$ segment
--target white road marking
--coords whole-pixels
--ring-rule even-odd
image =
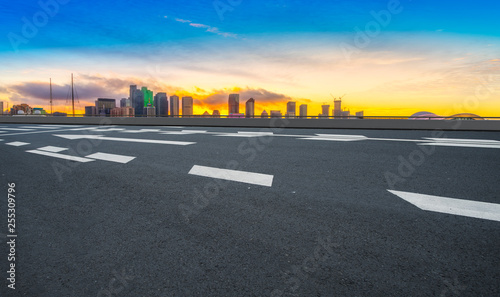
[[[5,143],[8,145],[14,146],[18,146],[16,147],[20,146],[29,145],[31,143],[28,143],[16,141],[16,142]]]
[[[29,129],[57,129],[60,127],[53,127],[37,126],[22,126],[18,128]]]
[[[15,131],[34,131],[33,129],[19,128],[1,128],[2,130]]]
[[[269,175],[265,174],[249,172],[235,170],[223,169],[218,168],[195,165],[191,168],[188,174],[214,178],[245,183],[265,186],[272,187],[273,175]]]
[[[420,143],[417,145],[426,145],[441,146],[445,146],[464,147],[483,148],[495,148],[500,149],[500,144],[483,144],[459,143],[449,143],[441,142],[437,142],[435,143]]]
[[[446,146],[465,147],[484,148],[500,148],[500,141],[495,140],[475,139],[463,139],[441,138],[427,138],[431,142],[421,143],[418,145],[423,145]]]
[[[443,197],[407,192],[387,190],[392,193],[423,210],[470,217],[491,220],[500,221],[500,204],[491,203],[467,200]]]
[[[66,150],[68,150],[68,148],[65,148],[53,146],[46,146],[44,147],[39,148],[36,150],[39,150],[51,152],[56,152],[54,153],[60,152]]]
[[[247,138],[260,137],[265,136],[267,135],[251,134],[245,134],[231,133],[228,133],[224,134],[217,134],[213,136],[230,137],[243,137]],[[269,135],[267,136],[271,136],[273,135]]]
[[[255,135],[253,134],[262,135],[272,135],[275,133],[271,132],[267,132],[259,131],[254,132],[248,131],[239,131],[236,133],[241,134],[246,134]]]
[[[61,128],[68,127],[83,127],[80,125],[64,125],[48,124],[43,124],[45,125],[41,125],[39,126],[53,127],[57,127]]]
[[[495,140],[477,139],[465,139],[445,138],[429,138],[423,137],[426,139],[427,139],[438,142],[444,142],[463,143],[500,143],[500,141]]]
[[[126,129],[120,128],[110,128],[108,129],[95,129],[95,132],[104,132],[117,131],[121,131]]]
[[[369,139],[365,136],[361,135],[349,135],[329,134],[315,134],[318,136],[304,138],[300,138],[300,139],[307,140],[319,140],[338,141],[357,141]]]
[[[127,156],[114,154],[110,154],[98,152],[84,157],[89,158],[101,160],[115,162],[124,164],[127,163],[136,158],[136,157]]]
[[[44,151],[36,150],[30,150],[25,152],[31,153],[48,156],[73,161],[84,163],[87,162],[96,161],[93,159],[88,159],[80,157],[75,156],[65,155],[57,153]]]
[[[208,131],[204,130],[181,130],[181,132],[190,133],[205,133]]]
[[[8,131],[0,131],[0,133],[6,133]]]
[[[196,144],[196,142],[171,141],[162,140],[144,139],[121,138],[107,137],[100,135],[59,135],[53,134],[53,136],[69,139],[73,140],[76,139],[95,139],[113,141],[131,142],[146,143],[164,144],[179,145],[187,145]]]

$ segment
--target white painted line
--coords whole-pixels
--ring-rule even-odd
[[[366,140],[362,138],[343,138],[325,137],[310,137],[308,138],[300,138],[298,139],[305,140],[317,140],[334,141],[345,141],[343,142],[351,141],[355,141]]]
[[[95,132],[104,132],[117,131],[121,131],[126,129],[120,128],[110,128],[108,129],[95,129]]]
[[[2,128],[2,130],[15,131],[34,131],[34,129],[18,128]]]
[[[142,133],[145,131],[139,130],[125,130],[120,132],[124,133]]]
[[[48,156],[73,161],[84,163],[87,162],[96,161],[92,159],[89,159],[73,156],[50,152],[35,150],[30,150],[25,152],[31,153]]]
[[[272,187],[273,175],[233,170],[202,166],[194,165],[191,169],[188,174],[214,178],[245,183]]]
[[[86,128],[82,128],[68,129],[71,131],[76,131],[91,130],[95,130],[100,128],[96,127],[84,127]]]
[[[159,129],[141,129],[141,131],[146,132],[158,132],[161,130]]]
[[[271,132],[265,132],[259,131],[255,132],[245,131],[239,131],[236,133],[241,134],[246,134],[255,135],[253,134],[262,135],[272,135],[275,133]]]
[[[16,141],[16,142],[5,143],[8,145],[20,147],[19,146],[29,145],[31,143],[28,143]]]
[[[48,124],[43,124],[45,125],[41,125],[39,126],[52,127],[57,127],[61,128],[68,127],[82,127],[82,125],[64,125]]]
[[[476,143],[478,144],[470,143],[456,143],[436,142],[429,142],[427,143],[420,143],[417,145],[424,145],[443,146],[462,147],[484,148],[495,148],[500,149],[500,143],[498,144],[486,144]]]
[[[100,135],[57,135],[53,134],[53,136],[74,140],[75,139],[95,139],[113,141],[129,142],[148,143],[162,144],[181,145],[187,145],[196,144],[196,142],[171,141],[162,140],[144,139],[121,138],[107,137]]]
[[[425,137],[423,138],[438,142],[444,142],[463,143],[495,143],[500,144],[500,141],[495,140],[477,139],[464,139],[444,138],[427,138]]]
[[[244,137],[246,138],[261,137],[266,135],[250,134],[243,134],[231,133],[228,133],[224,134],[217,134],[213,136],[230,137]],[[271,136],[270,134],[269,136]]]
[[[52,127],[36,126],[22,126],[18,128],[29,129],[59,129],[59,127]]]
[[[183,130],[180,132],[189,133],[205,133],[208,131],[204,130]]]
[[[8,131],[0,131],[0,133],[6,133]]]
[[[159,134],[174,135],[189,135],[198,134],[196,133],[187,132],[183,131],[168,131],[166,132],[162,132]]]
[[[39,148],[36,150],[39,150],[51,152],[56,152],[54,153],[60,152],[66,150],[68,150],[68,148],[65,148],[53,146],[46,146],[44,147]]]
[[[467,200],[443,197],[407,192],[387,190],[392,193],[423,210],[470,217],[496,221],[500,221],[500,204],[491,203]]]
[[[114,154],[110,154],[98,152],[84,157],[89,158],[101,160],[115,162],[124,164],[129,162],[134,159],[135,159],[135,157],[120,155]]]

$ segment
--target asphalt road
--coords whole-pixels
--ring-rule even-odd
[[[0,236],[5,242],[0,250],[1,296],[500,296],[500,221],[424,210],[388,191],[392,190],[489,203],[500,205],[500,150],[495,141],[500,141],[500,133],[492,132],[337,130],[161,127],[103,126],[104,131],[82,130],[91,126],[2,125],[0,132],[1,218]],[[8,261],[9,247],[7,233],[8,183],[15,183],[15,262]],[[233,181],[193,174],[195,166],[235,170],[250,182]],[[9,266],[15,263],[15,290],[8,288]],[[452,140],[453,146],[422,145],[444,137]],[[246,174],[273,181],[270,185],[255,184]],[[113,154],[114,161],[100,160],[95,153]],[[245,135],[237,132],[273,132],[273,135]],[[60,155],[84,158],[81,162],[62,159]],[[141,139],[150,142],[131,142],[126,139]],[[463,140],[482,139],[471,144]],[[45,154],[49,149],[57,156]]]

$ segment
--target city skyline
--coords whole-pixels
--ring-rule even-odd
[[[0,22],[6,32],[0,43],[0,60],[4,70],[0,75],[0,100],[9,105],[24,103],[48,109],[49,79],[52,78],[55,111],[71,112],[66,100],[70,73],[74,73],[80,102],[75,105],[77,113],[83,113],[85,106],[92,105],[96,98],[127,98],[131,82],[180,97],[193,97],[194,114],[201,114],[206,110],[226,111],[227,95],[239,92],[242,101],[253,98],[260,103],[255,106],[255,114],[280,108],[289,101],[308,105],[308,114],[315,115],[321,113],[321,105],[333,105],[330,94],[337,96],[346,93],[351,110],[364,110],[366,115],[408,116],[418,111],[427,110],[446,115],[467,112],[488,116],[498,116],[500,109],[499,97],[500,41],[495,12],[500,4],[492,1],[482,1],[478,3],[414,1],[358,1],[327,3],[316,1],[306,4],[287,2],[272,4],[260,1],[250,3],[242,2],[223,10],[208,2],[179,3],[171,1],[159,3],[145,1],[126,8],[119,14],[108,4],[87,2],[54,0],[40,3],[34,1],[21,5],[13,3],[3,4]],[[143,21],[132,20],[139,10],[148,18]],[[72,19],[79,14],[78,23]],[[107,28],[106,34],[100,28]]]

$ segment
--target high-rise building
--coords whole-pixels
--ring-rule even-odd
[[[245,117],[248,118],[254,118],[254,110],[255,100],[252,98],[250,98],[250,99],[246,101],[245,113]]]
[[[287,103],[287,111],[286,116],[289,117],[295,117],[296,111],[296,102],[290,101],[288,102]]]
[[[299,114],[300,118],[307,118],[307,104],[302,104],[301,106],[300,104],[299,110]]]
[[[153,92],[146,87],[142,87],[141,90],[144,96],[144,107],[146,107],[149,105],[153,106],[154,105],[153,96]]]
[[[116,107],[116,101],[115,99],[103,98],[98,98],[95,102],[96,111],[97,115],[102,116],[110,116],[111,112],[111,108],[112,109]]]
[[[132,101],[134,105],[133,106],[135,110],[135,115],[137,116],[141,116],[143,115],[144,105],[144,95],[142,91],[137,89],[135,89],[132,97],[133,99]]]
[[[137,89],[137,85],[130,85],[130,89],[129,96],[130,103],[131,105],[129,106],[135,107],[134,94],[134,93]]]
[[[120,108],[128,106],[127,105],[127,98],[122,98],[120,101]]]
[[[156,115],[159,116],[168,116],[168,105],[167,94],[164,92],[158,92],[154,97],[154,105],[156,108]]]
[[[269,116],[266,110],[263,110],[262,114],[261,112],[261,118],[268,118]]]
[[[228,114],[238,114],[239,112],[239,94],[231,94],[229,95],[228,104]]]
[[[193,98],[189,96],[185,96],[187,97],[182,97],[182,116],[185,117],[185,116],[190,117],[193,115]]]
[[[337,118],[337,117],[341,117],[342,113],[341,106],[341,101],[340,99],[338,100],[334,100],[334,105],[333,116]]]
[[[329,113],[330,105],[322,105],[322,114],[320,116],[324,117],[328,117],[329,115]]]
[[[171,96],[170,97],[170,115],[173,117],[178,117],[179,115],[179,97],[175,95]]]
[[[0,115],[3,115],[4,113],[4,107],[3,102],[0,102]]]

